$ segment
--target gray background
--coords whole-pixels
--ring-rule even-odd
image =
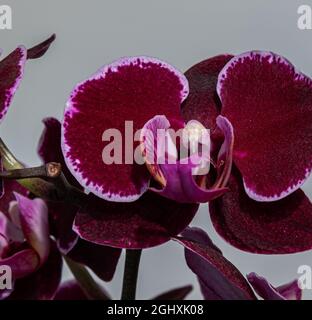
[[[126,1],[114,0],[105,1],[57,0],[50,1],[36,0],[18,1],[0,0],[0,4],[12,5],[13,12],[13,31],[0,31],[0,45],[7,53],[20,44],[33,45],[55,32],[58,39],[46,56],[40,60],[28,62],[25,77],[6,119],[0,128],[1,136],[20,159],[31,166],[40,163],[36,153],[36,145],[42,129],[41,119],[46,116],[54,116],[61,118],[65,102],[73,86],[90,75],[101,66],[119,57],[129,55],[146,55],[155,56],[167,61],[183,71],[198,61],[220,53],[238,53],[252,49],[267,49],[283,54],[307,74],[312,75],[312,30],[303,31],[297,30],[297,7],[302,4],[312,5],[312,1],[278,0],[240,0],[232,1],[216,0],[212,1],[202,0],[159,0],[155,1],[139,0]],[[138,298],[149,298],[166,289],[190,283],[194,283],[195,289],[190,298],[201,298],[195,278],[185,265],[182,248],[177,244],[170,243],[157,248],[146,250],[143,255],[139,279]],[[254,271],[265,276],[274,284],[279,284],[295,279],[298,266],[303,264],[312,265],[312,252],[283,256],[267,256],[247,254],[231,247],[217,236],[210,222],[205,204],[193,223],[205,229],[224,253],[244,274]],[[113,282],[105,285],[115,297],[119,298],[124,257],[119,264],[117,273]],[[305,298],[312,298],[311,290],[305,290]],[[311,195],[311,183],[307,183],[305,189]],[[64,277],[71,277],[67,271]]]

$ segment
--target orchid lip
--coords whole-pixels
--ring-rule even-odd
[[[170,121],[164,116],[156,116],[145,124],[141,134],[141,141],[143,145],[143,152],[149,171],[157,182],[160,182],[161,189],[151,187],[150,190],[170,199],[183,203],[198,203],[210,201],[226,192],[227,191],[226,184],[229,177],[229,173],[231,169],[233,142],[233,129],[227,119],[221,116],[217,117],[217,124],[225,135],[225,139],[220,150],[218,161],[218,167],[222,172],[218,174],[218,178],[215,185],[210,190],[203,185],[205,178],[209,172],[211,159],[210,154],[210,135],[198,133],[204,127],[197,122],[191,121],[189,126],[184,127],[182,132],[186,131],[187,138],[195,139],[202,149],[197,148],[195,154],[190,154],[187,148],[187,158],[178,157],[177,144],[171,141],[171,136],[168,132],[170,125]],[[163,137],[166,139],[160,140],[157,133],[159,129],[164,130]],[[183,133],[180,145],[182,152],[186,141]],[[194,135],[189,135],[189,130],[196,131]],[[163,145],[170,146],[165,153]],[[200,177],[199,181],[195,182],[195,176]],[[167,139],[172,142],[166,144]],[[159,162],[159,159],[167,161]],[[159,158],[159,154],[163,155]],[[164,157],[167,155],[168,159]]]

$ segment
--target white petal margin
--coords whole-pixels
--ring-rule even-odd
[[[27,58],[27,49],[23,46],[19,46],[16,50],[11,53],[11,54],[18,50],[21,56],[21,57],[18,63],[20,74],[15,80],[14,84],[10,88],[6,94],[3,110],[0,113],[0,123],[1,123],[5,116],[9,108],[15,93],[17,90],[20,84],[24,74],[24,68]],[[2,50],[0,50],[0,55],[2,52]]]
[[[77,84],[72,91],[69,99],[66,104],[62,121],[61,147],[62,149],[66,164],[72,174],[86,190],[107,201],[120,202],[132,202],[138,200],[144,192],[148,190],[149,186],[149,182],[143,185],[139,193],[137,194],[126,196],[120,196],[120,194],[108,192],[103,189],[103,187],[95,183],[84,177],[82,172],[78,170],[77,163],[78,165],[80,160],[69,158],[70,148],[65,138],[66,128],[65,117],[71,118],[78,111],[73,104],[73,100],[84,84],[89,81],[100,79],[104,79],[108,72],[118,72],[118,68],[124,66],[128,66],[132,64],[143,63],[152,63],[167,69],[173,73],[179,80],[182,86],[181,95],[181,103],[186,99],[189,93],[189,85],[187,79],[182,73],[166,62],[163,61],[156,58],[145,56],[134,56],[132,57],[124,57],[114,61],[111,63],[102,67],[89,78]]]
[[[291,63],[288,59],[273,52],[269,51],[253,50],[255,51],[250,51],[237,55],[230,60],[224,67],[219,74],[218,79],[216,91],[222,103],[222,89],[223,81],[227,78],[228,70],[234,68],[237,63],[241,63],[246,59],[254,59],[255,57],[259,57],[265,59],[270,63],[274,62],[286,65],[290,70],[294,72],[294,80],[302,80],[309,79],[309,77],[303,73]],[[254,200],[260,202],[271,202],[280,200],[286,197],[297,190],[306,182],[310,175],[312,171],[312,162],[311,167],[305,169],[305,173],[303,178],[298,180],[298,183],[288,187],[288,188],[279,194],[277,194],[270,196],[264,196],[255,192],[251,186],[249,186],[243,178],[243,184],[246,192],[249,197]],[[312,88],[312,81],[311,86]]]

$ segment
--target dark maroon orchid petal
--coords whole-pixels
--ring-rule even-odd
[[[143,57],[133,57],[131,58],[123,58],[109,65],[105,66],[89,79],[77,85],[73,91],[66,107],[63,123],[62,138],[62,148],[68,167],[80,183],[91,192],[106,200],[128,202],[136,200],[147,190],[150,177],[144,165],[133,164],[133,148],[130,147],[133,142],[132,136],[125,141],[125,121],[133,120],[133,132],[141,129],[146,122],[157,114],[162,114],[174,119],[180,119],[180,105],[188,93],[188,84],[186,78],[171,66],[166,63],[153,58]],[[103,159],[104,150],[116,145],[120,152],[120,158],[111,164],[107,164],[109,159]],[[125,153],[125,146],[131,149]],[[117,138],[121,134],[119,144]],[[133,145],[138,147],[138,141]],[[128,132],[132,130],[128,128]]]
[[[281,199],[298,189],[307,179],[312,169],[312,129],[311,125],[312,117],[312,80],[295,69],[293,65],[284,58],[271,52],[252,51],[235,57],[224,67],[219,76],[217,90],[222,102],[222,114],[228,118],[233,125],[235,134],[234,161],[242,174],[246,191],[250,198],[259,201],[273,201]]]
[[[27,50],[27,59],[36,59],[42,57],[47,51],[54,40],[55,40],[56,36],[57,35],[53,34],[48,39],[37,45]]]
[[[198,228],[188,228],[182,233],[182,237],[173,238],[185,247],[185,255],[188,266],[198,277],[204,298],[208,300],[245,300],[256,299],[255,295],[246,280],[236,267],[231,264],[228,260],[224,258],[221,251],[215,246],[204,231]]]
[[[252,273],[247,276],[248,280],[251,284],[259,296],[265,300],[300,300],[302,295],[302,290],[299,288],[298,281],[296,280],[290,283],[277,288],[273,287],[266,279],[260,276],[255,273]]]
[[[54,300],[88,300],[85,294],[76,280],[69,280],[63,283],[62,283],[57,292],[54,298]]]
[[[216,119],[221,111],[221,104],[216,91],[217,82],[219,73],[226,64],[233,56],[231,55],[219,55],[203,61],[195,65],[186,71],[185,75],[189,83],[189,95],[182,105],[182,113],[183,117],[186,122],[193,120],[196,120],[203,124],[205,128],[208,128],[213,131],[216,126]]]
[[[62,254],[66,255],[72,250],[77,243],[79,237],[72,229],[73,223],[76,215],[78,211],[77,207],[72,205],[56,202],[48,202],[48,208],[50,220],[50,225],[51,231],[49,232],[55,236],[57,245]]]
[[[194,288],[190,285],[188,285],[186,286],[170,290],[155,297],[153,300],[184,300],[190,293],[193,289]]]
[[[180,204],[155,194],[151,192],[147,192],[138,200],[132,203],[119,203],[109,202],[98,198],[91,194],[85,208],[80,211],[77,215],[74,224],[74,230],[84,239],[91,242],[102,245],[106,245],[119,248],[127,248],[138,249],[151,247],[161,244],[170,240],[172,236],[179,234],[191,221],[196,213],[198,208],[198,204]]]
[[[232,166],[232,153],[234,140],[233,129],[231,125],[226,118],[219,116],[216,121],[218,126],[223,133],[225,137],[219,156],[218,164],[223,163],[220,166],[220,174],[215,185],[210,190],[199,186],[195,180],[196,170],[204,168],[209,168],[210,156],[210,149],[208,150],[209,154],[204,153],[200,154],[196,153],[186,158],[178,160],[178,153],[174,144],[168,152],[168,158],[159,158],[162,153],[163,144],[169,143],[160,141],[158,132],[163,129],[167,134],[167,140],[171,140],[169,134],[170,123],[165,116],[156,116],[146,123],[141,133],[141,139],[143,146],[143,154],[146,160],[147,167],[154,178],[162,185],[162,189],[151,188],[152,191],[172,200],[182,203],[204,203],[212,200],[224,194],[228,190],[225,188]],[[205,175],[209,172],[204,171]],[[209,135],[206,139],[210,139]]]
[[[0,123],[7,112],[13,97],[21,81],[24,71],[24,67],[26,60],[27,53],[25,47],[20,46],[0,62],[0,115]]]
[[[78,242],[75,246],[69,253],[68,256],[73,260],[77,262],[87,266],[100,278],[105,281],[111,281],[114,275],[121,253],[120,249],[113,248],[88,242],[81,239],[80,238]]]
[[[48,211],[47,207],[45,203],[42,199],[37,198],[32,200],[21,195],[17,193],[14,193],[17,201],[20,214],[20,219],[23,232],[26,239],[29,244],[37,253],[40,259],[40,263],[41,265],[45,262],[48,257],[50,248],[49,228],[48,221]]]
[[[81,189],[80,185],[67,168],[62,152],[61,145],[61,123],[56,119],[51,117],[43,119],[44,126],[45,126],[40,138],[38,145],[38,154],[44,163],[53,162],[57,162],[61,164],[63,173],[70,184]],[[77,243],[78,237],[76,233],[72,229],[74,218],[78,210],[76,206],[60,203],[48,202],[48,208],[52,226],[52,233],[55,235],[58,247],[63,254],[67,254],[75,245]]]
[[[56,162],[61,164],[63,173],[70,184],[76,187],[81,189],[80,185],[70,172],[67,167],[64,158],[61,147],[61,123],[56,118],[51,117],[43,119],[44,129],[41,135],[38,145],[38,153],[40,157],[44,163],[52,162]]]
[[[37,253],[32,249],[24,249],[6,258],[0,260],[0,265],[5,265],[10,267],[12,271],[12,276],[14,280],[22,278],[27,276],[31,274],[37,270],[40,265],[40,261]]]
[[[282,285],[276,288],[277,291],[287,300],[301,300],[302,298],[302,290],[299,284],[299,280],[295,280],[291,282],[284,285]]]
[[[61,124],[56,118],[50,117],[48,118],[44,118],[42,121],[44,125],[44,129],[40,137],[38,144],[37,150],[40,157],[44,163],[55,162],[64,163],[64,160],[61,148]]]
[[[17,280],[14,287],[14,290],[8,299],[11,300],[49,300],[53,299],[59,286],[61,280],[62,270],[62,258],[55,244],[51,241],[51,248],[49,256],[46,262],[34,273],[29,276],[22,279]]]
[[[270,203],[258,202],[249,198],[245,192],[242,180],[240,174],[237,169],[233,169],[228,185],[230,191],[225,194],[222,198],[219,198],[210,203],[210,212],[212,221],[218,233],[228,242],[239,249],[255,253],[270,254],[284,254],[304,251],[312,248],[312,204],[302,191],[298,190],[284,199]]]

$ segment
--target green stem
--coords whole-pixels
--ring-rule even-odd
[[[62,168],[59,163],[51,162],[38,167],[29,168],[25,168],[21,162],[17,160],[11,151],[10,151],[1,138],[0,139],[0,154],[5,172],[0,173],[0,177],[7,179],[15,179],[33,194],[46,200],[55,201],[60,201],[76,205],[76,206],[80,207],[84,205],[88,196],[85,193],[69,184],[62,172]]]
[[[0,139],[0,151],[3,163],[4,168],[7,170],[20,169],[24,167],[21,163],[22,162],[19,162],[8,148],[1,138]]]
[[[104,291],[95,281],[88,271],[84,266],[73,261],[69,258],[68,257],[64,257],[64,259],[75,278],[88,299],[91,300],[110,300],[108,296],[106,295]]]
[[[137,281],[140,261],[142,250],[132,250],[128,249],[127,251],[126,249],[126,256],[124,273],[123,284],[121,299],[122,300],[135,300],[136,296]]]
[[[62,172],[62,169],[60,164],[52,162],[39,167],[25,168],[23,164],[15,158],[15,157],[0,137],[0,155],[4,169],[8,171],[0,172],[0,178],[11,179],[15,179],[16,180],[35,195],[44,199],[54,201],[61,201],[81,207],[86,203],[87,195],[80,190],[70,185]],[[80,285],[87,298],[93,300],[109,300],[110,298],[105,292],[94,280],[88,271],[84,266],[73,261],[67,257],[63,257],[72,273]]]
[[[19,179],[18,182],[23,186],[30,191],[35,195],[46,199],[50,197],[51,191],[53,188],[53,184],[49,183],[41,178],[37,178],[31,177],[32,178]],[[14,170],[23,169],[24,165],[18,160],[16,158],[13,154],[5,144],[0,137],[0,153],[3,166],[5,170]]]

